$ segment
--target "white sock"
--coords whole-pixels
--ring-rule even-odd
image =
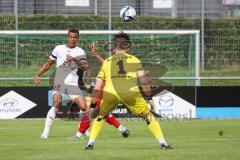
[[[89,130],[86,130],[85,134],[88,138],[90,135],[90,134]]]
[[[58,110],[58,109],[54,107],[50,107],[52,108],[48,111],[47,117],[46,115],[45,125],[43,133],[47,135],[49,134],[50,127],[51,127],[56,116],[56,114]]]
[[[78,132],[74,135],[79,138],[83,136],[83,134],[82,133],[78,131]]]
[[[94,145],[92,144],[96,141],[94,140],[96,139],[90,138],[88,142],[88,145]]]
[[[117,128],[121,133],[123,132],[127,129],[121,125]]]
[[[162,138],[158,138],[160,139],[158,140],[160,144],[165,144],[167,147],[168,145],[165,140],[164,137],[160,137]]]

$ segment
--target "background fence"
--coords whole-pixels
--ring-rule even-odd
[[[239,76],[240,62],[240,0],[120,0],[57,0],[53,1],[49,0],[44,0],[40,1],[34,0],[0,0],[0,30],[66,30],[70,27],[74,26],[82,30],[115,30],[136,29],[140,30],[147,29],[162,30],[169,29],[173,30],[186,29],[201,30],[201,47],[200,51],[201,55],[201,60],[202,76]],[[21,43],[16,44],[16,42],[21,42],[24,38],[16,36],[10,36],[0,35],[0,55],[1,77],[26,76],[24,73],[20,74],[19,71],[25,71],[24,67],[35,67],[35,73],[37,68],[44,62],[48,54],[50,54],[54,46],[47,42],[52,40],[51,35],[41,43],[41,37],[28,38],[29,41],[38,41],[40,49],[43,45],[44,49],[40,54],[36,54],[36,49],[32,50],[30,45],[25,45]],[[131,5],[137,10],[137,17],[135,21],[130,23],[124,23],[119,17],[119,10],[126,5]],[[12,68],[17,68],[19,72],[8,72]],[[88,46],[85,45],[86,51],[90,55]],[[65,43],[63,38],[60,43]],[[169,58],[174,60],[175,56]],[[5,68],[8,68],[7,74]],[[58,41],[53,42],[58,44]]]

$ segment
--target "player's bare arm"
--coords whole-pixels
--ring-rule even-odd
[[[75,58],[68,54],[66,55],[66,59],[69,63],[70,62],[75,60]]]
[[[92,55],[95,57],[96,57],[96,58],[100,64],[103,64],[104,60],[100,55],[98,51],[97,50],[96,43],[92,43],[91,46]]]
[[[50,59],[48,59],[47,62],[46,61],[38,71],[34,78],[34,80],[35,84],[39,84],[40,82],[40,76],[46,72],[52,65],[54,62],[54,60]]]
[[[99,99],[101,92],[102,89],[104,85],[104,81],[102,79],[98,78],[96,78],[96,83],[93,90],[91,102],[92,104],[96,104],[96,103]]]
[[[87,60],[83,60],[79,61],[79,60],[75,58],[70,55],[67,54],[66,59],[69,63],[70,62],[72,61],[76,63],[80,69],[84,70],[88,70],[89,68]]]
[[[91,71],[89,67],[86,71],[85,75],[85,79],[84,77],[86,85],[85,86],[87,91],[89,91],[91,87],[90,85],[91,79]]]
[[[140,70],[137,72],[137,76],[139,80],[141,86],[145,95],[150,96],[151,94],[151,90],[150,86],[154,85],[154,84],[153,80],[148,77],[147,78],[144,72],[144,70]]]

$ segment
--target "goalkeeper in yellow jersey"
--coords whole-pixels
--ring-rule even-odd
[[[93,91],[92,95],[91,108],[94,108],[100,94],[100,91],[104,85],[103,93],[103,97],[101,105],[100,110],[97,116],[94,120],[91,131],[90,138],[86,147],[87,150],[92,150],[94,143],[102,128],[107,116],[115,109],[118,103],[124,104],[128,109],[131,113],[143,117],[146,121],[147,125],[150,131],[158,141],[162,149],[166,150],[171,148],[166,142],[158,122],[149,110],[147,103],[141,94],[139,88],[139,84],[143,89],[144,93],[147,95],[151,94],[150,85],[152,85],[152,81],[145,76],[140,60],[134,56],[128,53],[129,48],[131,45],[129,37],[126,33],[121,32],[113,37],[114,42],[114,55],[106,59],[103,63],[101,70],[100,70],[96,79],[96,84]]]

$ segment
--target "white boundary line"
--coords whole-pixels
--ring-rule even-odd
[[[161,78],[157,77],[150,77],[154,79],[171,80],[240,80],[240,77],[159,77]],[[0,81],[5,81],[9,80],[16,81],[20,80],[21,81],[28,80],[32,80],[35,78],[31,77],[0,77]],[[41,80],[49,80],[49,77],[42,77]]]

